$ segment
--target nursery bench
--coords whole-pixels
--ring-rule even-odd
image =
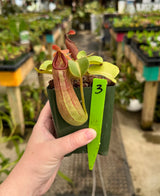
[[[156,102],[158,86],[158,82],[160,81],[160,66],[156,66],[158,65],[156,64],[152,66],[146,66],[144,62],[138,55],[130,46],[130,45],[125,44],[124,51],[125,57],[131,62],[134,67],[136,67],[138,71],[144,79],[145,81],[145,85],[143,99],[143,105],[141,121],[141,127],[146,130],[152,128],[152,125],[154,117],[154,113]]]
[[[4,65],[5,66],[0,66],[0,86],[5,86],[7,90],[6,91],[11,110],[11,115],[12,119],[16,126],[16,132],[18,132],[22,134],[23,136],[25,127],[24,119],[22,103],[21,98],[20,85],[32,69],[33,69],[34,65],[33,57],[31,53],[29,53],[19,66],[15,67],[17,66],[12,65],[8,66]]]
[[[34,67],[34,65],[33,56],[29,54],[26,54],[26,58],[19,62],[14,66],[10,66],[9,64],[8,68],[6,65],[2,66],[0,66],[0,86],[4,86],[7,87],[7,95],[11,110],[11,116],[13,120],[13,121],[16,125],[16,132],[21,133],[21,135],[23,135],[25,130],[25,126],[23,110],[21,97],[20,86],[26,77]],[[72,17],[71,15],[68,20],[62,23],[60,28],[55,29],[52,34],[48,37],[47,36],[43,36],[41,44],[47,46],[48,52],[51,56],[51,60],[53,57],[52,52],[53,52],[52,48],[52,44],[56,44],[63,48],[64,40],[64,34],[68,32],[71,27],[71,23]],[[42,80],[40,81],[44,84]]]

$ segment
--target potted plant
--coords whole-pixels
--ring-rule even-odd
[[[128,33],[124,36],[124,40],[126,44],[131,44],[131,40],[135,33],[134,31],[128,31]]]
[[[85,6],[81,7],[77,7],[76,10],[76,11],[73,15],[72,25],[76,28],[82,30],[86,29],[89,30],[90,28],[90,14],[88,13],[87,12],[85,8]]]
[[[137,31],[132,38],[131,42],[131,46],[136,52],[139,56],[144,62],[146,66],[153,66],[157,65],[157,67],[160,63],[160,52],[159,46],[160,48],[159,42],[160,38],[159,36],[159,32],[150,31],[150,32],[145,31],[141,32],[139,32]]]
[[[141,110],[142,108],[143,96],[144,86],[144,82],[141,82],[137,80],[135,74],[133,73],[125,73],[123,76],[123,78],[120,78],[117,84],[116,88],[115,99],[118,104],[120,104],[121,107],[130,111],[136,112]]]
[[[90,14],[90,20],[91,28],[91,32],[94,33],[99,36],[102,36],[102,30],[103,20],[105,8],[97,1],[93,1],[93,2],[86,3],[85,6],[85,12]]]
[[[0,46],[0,60],[3,65],[8,64],[12,65],[16,63],[19,59],[23,57],[29,49],[27,47],[23,46],[16,46],[9,44],[5,45],[4,43],[3,46]]]
[[[104,115],[103,120],[102,131],[99,143],[101,142],[99,149],[99,153],[106,155],[108,150],[111,127],[112,121],[112,117],[114,98],[115,78],[119,72],[118,67],[107,62],[103,62],[103,60],[100,56],[87,55],[85,51],[79,51],[75,44],[69,39],[68,35],[74,34],[76,33],[72,30],[67,34],[65,36],[65,43],[68,49],[66,50],[62,50],[57,46],[53,44],[53,48],[56,52],[53,61],[49,60],[45,61],[40,67],[37,71],[41,73],[48,73],[53,74],[53,79],[50,83],[47,89],[54,121],[56,133],[57,137],[61,137],[82,128],[89,127],[90,110],[91,100],[92,87],[91,87],[93,78],[98,75],[101,78],[105,78],[108,83],[105,96],[106,96],[105,105],[108,109],[104,109]],[[87,148],[86,146],[77,150],[76,152],[87,152]],[[101,92],[101,86],[97,87],[98,92]],[[81,99],[82,105],[80,102]]]

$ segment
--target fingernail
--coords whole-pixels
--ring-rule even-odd
[[[97,134],[95,130],[93,129],[87,129],[85,132],[86,136],[88,141],[92,141],[96,136]]]

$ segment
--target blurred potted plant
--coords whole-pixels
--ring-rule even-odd
[[[0,62],[1,60],[0,65],[10,64],[11,65],[17,64],[16,63],[27,54],[25,53],[28,52],[28,48],[27,48],[23,46],[14,46],[10,44],[5,45],[4,43],[1,47],[0,45]]]
[[[90,19],[90,14],[86,12],[85,7],[78,7],[76,11],[73,16],[73,25],[77,28],[81,30],[88,29],[90,29],[90,22],[89,17]]]
[[[12,3],[8,3],[7,1],[5,2],[3,2],[2,6],[3,4],[2,9],[2,14],[5,16],[12,15],[22,12],[22,9],[18,6],[15,4],[13,5]]]
[[[89,13],[90,15],[90,16],[91,32],[97,34],[95,35],[99,35],[100,36],[102,32],[103,18],[104,13],[105,9],[98,1],[94,1],[92,2],[86,3],[85,5],[85,9],[86,13]]]
[[[142,109],[143,96],[144,86],[144,82],[141,82],[137,80],[135,75],[132,71],[132,74],[129,70],[129,73],[126,72],[123,76],[123,77],[119,79],[117,84],[116,87],[115,99],[118,104],[121,104],[119,105],[123,107],[122,108],[129,110],[127,111],[131,111],[135,112],[138,111]]]
[[[0,155],[0,184],[2,181],[2,179],[8,175],[12,169],[14,167],[21,157],[23,153],[22,147],[21,149],[19,145],[20,144],[24,142],[22,137],[15,133],[16,129],[16,125],[14,121],[12,119],[10,113],[10,108],[9,104],[7,100],[7,96],[4,96],[0,103],[0,142],[1,146],[3,144],[8,145],[6,144],[13,145],[13,149],[16,154],[16,159],[12,160],[3,152],[1,150]],[[5,129],[7,126],[7,132],[6,129]]]
[[[65,37],[65,43],[68,49],[66,50],[62,50],[57,46],[53,44],[53,48],[56,52],[54,56],[53,62],[49,60],[45,61],[40,67],[37,71],[41,73],[48,73],[53,74],[54,81],[50,81],[49,87],[47,89],[54,121],[57,137],[61,137],[82,128],[89,127],[89,114],[90,110],[91,98],[92,87],[91,87],[93,78],[98,75],[108,80],[108,84],[107,88],[105,105],[108,109],[104,109],[104,115],[103,119],[101,143],[99,151],[100,154],[107,154],[109,143],[110,134],[112,121],[112,117],[114,98],[114,90],[116,81],[115,78],[119,72],[118,67],[114,65],[107,62],[103,62],[102,58],[98,56],[87,55],[85,51],[79,51],[75,44],[69,39],[68,35],[76,33],[72,29]],[[87,152],[86,147],[77,150],[76,152]],[[77,86],[80,88],[73,88]],[[99,90],[101,90],[100,87],[99,85]]]
[[[126,44],[131,44],[132,37],[134,36],[135,32],[133,31],[128,31],[128,33],[124,36],[124,40]]]

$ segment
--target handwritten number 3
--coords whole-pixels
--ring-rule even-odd
[[[102,86],[103,85],[99,84],[97,85],[97,89],[98,91],[94,93],[97,94],[98,94],[102,92],[103,91]]]

